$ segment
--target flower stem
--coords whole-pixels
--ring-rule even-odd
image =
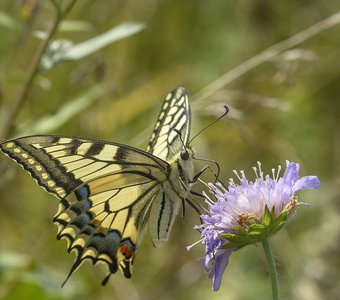
[[[262,246],[263,246],[268,265],[270,273],[272,289],[272,296],[273,300],[279,300],[278,280],[277,270],[276,267],[273,255],[270,244],[268,239],[263,239],[262,242]]]

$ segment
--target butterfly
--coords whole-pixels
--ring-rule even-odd
[[[76,253],[76,257],[64,284],[75,270],[86,260],[93,264],[102,263],[108,268],[108,274],[101,283],[106,284],[110,276],[119,269],[127,279],[132,276],[132,267],[138,246],[147,227],[154,245],[158,247],[163,245],[168,239],[176,216],[186,202],[195,207],[190,192],[193,177],[193,155],[189,140],[191,117],[188,93],[185,88],[179,87],[168,94],[165,98],[146,151],[129,146],[117,143],[77,137],[56,135],[36,135],[22,137],[0,143],[0,150],[21,165],[46,191],[60,199],[59,210],[52,221],[58,226],[57,238],[68,240],[67,251]]]

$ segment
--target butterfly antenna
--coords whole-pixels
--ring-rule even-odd
[[[189,142],[188,145],[190,145],[193,140],[200,134],[208,128],[214,124],[228,114],[229,110],[229,107],[226,105],[224,105],[225,111],[224,113],[211,123],[206,126],[202,129],[196,134],[194,136]]]

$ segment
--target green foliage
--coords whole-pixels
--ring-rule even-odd
[[[18,134],[20,136],[31,134],[46,134],[55,131],[67,122],[71,120],[80,113],[87,108],[96,100],[105,93],[105,89],[99,83],[86,91],[81,95],[73,99],[69,100],[63,104],[55,114],[51,116],[43,116],[37,120],[35,120],[31,127],[27,128],[23,131]]]
[[[18,24],[17,23],[14,19],[5,12],[1,10],[0,11],[0,26],[2,26],[8,29],[14,30],[17,29]]]
[[[42,69],[46,70],[51,68],[58,64],[68,61],[73,60],[78,60],[88,56],[121,39],[126,38],[140,31],[146,27],[142,23],[134,22],[127,22],[114,27],[104,33],[100,34],[95,37],[74,45],[71,41],[67,40],[59,40],[51,41],[49,48],[43,56],[41,61],[41,65]],[[78,29],[80,27],[73,27],[74,29]]]

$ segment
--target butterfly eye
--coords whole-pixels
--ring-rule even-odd
[[[183,150],[182,152],[181,150],[180,156],[182,160],[188,160],[189,158],[189,154],[187,150]]]

